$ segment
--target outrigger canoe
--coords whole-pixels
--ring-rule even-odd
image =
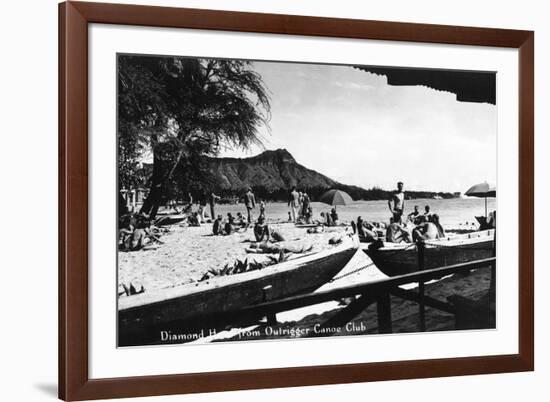
[[[137,333],[147,328],[158,327],[171,322],[197,319],[214,314],[237,312],[242,308],[270,300],[278,299],[302,293],[314,291],[326,283],[345,267],[357,250],[357,244],[347,243],[327,250],[302,256],[258,270],[231,275],[212,278],[208,280],[126,297],[121,297],[118,302],[119,334],[128,338],[128,334]]]
[[[454,236],[436,240],[424,241],[424,258],[423,269],[429,269],[494,257],[494,246],[495,230],[487,230]],[[418,245],[414,243],[392,243],[384,242],[383,247],[373,247],[374,243],[362,245],[362,250],[368,255],[379,270],[390,277],[402,275],[419,271],[419,260]]]

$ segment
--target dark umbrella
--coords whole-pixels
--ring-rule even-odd
[[[496,186],[485,182],[484,183],[480,183],[473,186],[465,192],[465,195],[477,197],[481,198],[485,198],[485,217],[487,217],[487,197],[496,197]]]
[[[334,206],[341,205],[347,205],[353,202],[353,200],[350,195],[345,192],[340,190],[333,189],[324,193],[320,198],[320,202]]]

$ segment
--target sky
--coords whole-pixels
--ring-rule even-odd
[[[298,162],[342,183],[369,188],[376,186],[386,189],[394,189],[397,181],[403,181],[409,190],[464,192],[471,186],[482,181],[496,182],[497,105],[457,102],[455,94],[420,86],[389,86],[386,77],[344,66],[267,62],[254,62],[253,68],[260,74],[270,93],[271,111],[270,130],[261,126],[264,148],[254,147],[247,152],[229,149],[223,151],[220,156],[245,157],[255,155],[266,149],[286,148]]]

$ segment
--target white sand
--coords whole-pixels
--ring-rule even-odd
[[[238,233],[227,236],[211,236],[211,224],[205,224],[200,227],[184,227],[176,225],[172,226],[170,232],[162,236],[163,244],[154,250],[145,250],[133,252],[119,252],[119,284],[132,284],[138,289],[142,284],[147,291],[156,291],[163,288],[175,286],[197,280],[211,268],[221,268],[227,263],[232,264],[238,259],[246,259],[260,261],[268,258],[264,255],[258,254],[247,254],[245,250],[254,239],[252,228],[248,229],[245,233]],[[329,232],[318,234],[308,234],[305,228],[297,228],[292,224],[280,224],[270,225],[283,234],[287,241],[279,243],[283,245],[287,244],[313,246],[313,252],[329,248],[328,239],[345,232],[345,227],[331,228]],[[355,268],[360,264],[368,263],[368,257],[363,253],[359,253],[360,257],[356,258],[348,265]]]

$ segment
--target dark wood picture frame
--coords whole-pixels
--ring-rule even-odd
[[[59,4],[59,398],[66,400],[78,400],[159,395],[328,384],[525,371],[534,370],[534,210],[534,32],[528,31],[341,19],[144,6],[72,2]],[[183,28],[383,40],[519,48],[519,218],[522,223],[522,235],[519,239],[519,354],[508,355],[302,367],[101,379],[90,379],[88,371],[88,28],[90,23]]]

